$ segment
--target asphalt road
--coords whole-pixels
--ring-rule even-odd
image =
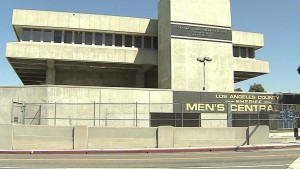
[[[134,154],[96,154],[86,155],[82,154],[60,155],[44,155],[32,154],[24,155],[2,154],[0,156],[0,168],[68,168],[188,168],[211,169],[243,169],[247,168],[252,169],[285,169],[298,158],[300,157],[300,149],[286,150],[251,151],[243,152],[224,152],[190,153],[182,153]]]

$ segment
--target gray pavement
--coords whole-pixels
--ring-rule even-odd
[[[207,169],[220,168],[230,168],[237,169],[244,168],[265,169],[272,168],[285,169],[297,159],[300,155],[300,149],[278,149],[276,150],[243,151],[211,152],[201,152],[179,153],[144,153],[122,154],[4,154],[0,155],[0,167],[35,168],[203,168]]]

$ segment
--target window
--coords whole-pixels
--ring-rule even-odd
[[[75,38],[74,43],[77,44],[82,44],[83,40],[82,35],[84,34],[81,32],[75,32]]]
[[[86,32],[85,35],[85,44],[88,45],[92,45],[93,34],[89,32]]]
[[[151,37],[147,36],[144,36],[144,48],[151,49],[151,45],[152,47],[151,42]]]
[[[233,56],[235,57],[239,57],[240,56],[239,51],[239,47],[233,47]]]
[[[41,30],[34,29],[32,33],[32,38],[33,42],[41,42]]]
[[[142,37],[140,36],[134,36],[135,41],[135,45],[133,45],[137,48],[141,48],[142,46]]]
[[[125,47],[132,47],[132,35],[125,35]]]
[[[253,48],[248,48],[248,52],[249,58],[255,58],[255,49]]]
[[[22,34],[22,41],[30,41],[30,37],[31,31],[30,29],[23,29]]]
[[[111,37],[113,37],[112,34],[105,34],[105,46],[112,46],[112,42],[113,38]]]
[[[158,49],[158,38],[157,37],[153,37],[153,47],[154,49]]]
[[[118,34],[116,34],[115,37],[115,46],[122,47],[122,35]]]
[[[95,45],[102,45],[102,33],[95,33]]]
[[[55,32],[54,30],[54,43],[61,43],[62,41],[62,31],[60,31],[56,30]]]
[[[44,30],[43,33],[43,42],[51,42],[52,38],[52,31],[50,30]]]
[[[243,47],[240,48],[241,52],[241,56],[242,58],[246,58],[247,56],[247,48]]]
[[[64,43],[72,44],[72,31],[65,31],[64,38]]]

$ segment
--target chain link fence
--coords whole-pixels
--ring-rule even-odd
[[[30,125],[60,125],[64,126],[83,125],[105,127],[155,127],[163,125],[170,125],[176,127],[222,127],[226,126],[231,127],[244,127],[256,125],[269,125],[271,130],[294,128],[294,120],[300,118],[300,105],[278,104],[263,104],[257,105],[242,103],[244,104],[228,103],[203,103],[199,104],[175,103],[98,103],[95,102],[91,103],[22,103],[12,102],[11,122],[16,123]]]

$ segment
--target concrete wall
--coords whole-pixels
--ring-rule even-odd
[[[171,17],[170,0],[161,0],[159,1],[158,12],[158,86],[159,88],[170,89],[172,88],[171,67],[172,66],[171,61],[172,56],[171,55],[171,25],[170,23]]]
[[[44,89],[43,91],[46,95],[42,95],[36,91],[31,93],[35,94],[22,97],[24,93],[15,91],[21,91],[22,87],[15,87],[13,92],[16,92],[16,96],[28,103],[32,102],[51,103],[47,105],[43,105],[43,115],[45,115],[49,118],[54,118],[56,114],[56,118],[65,118],[62,120],[52,120],[42,121],[42,124],[52,125],[56,124],[57,125],[94,125],[94,120],[86,120],[95,118],[100,120],[96,120],[96,126],[127,127],[149,127],[149,112],[173,112],[173,96],[172,91],[168,91],[148,89],[137,89],[115,88],[85,87],[56,86],[54,87],[33,87],[25,87],[30,89],[29,91],[23,90],[29,93],[35,89]],[[9,102],[2,106],[1,113],[8,117],[1,123],[10,123],[11,100],[9,91],[6,91],[8,98],[0,98],[5,101],[8,100]],[[156,103],[171,103],[160,105],[154,103]],[[84,120],[74,120],[74,118],[79,118]],[[0,90],[6,90],[6,88],[1,88]],[[52,103],[58,103],[56,106]],[[85,104],[76,104],[78,103],[87,103]],[[30,99],[35,98],[34,101]],[[93,104],[94,102],[99,104]],[[136,113],[136,108],[137,110],[137,116]]]
[[[24,86],[26,87],[1,87],[0,90],[0,120],[0,124],[2,124],[11,123],[12,117],[12,112],[13,110],[13,118],[18,117],[20,121],[22,117],[22,116],[20,107],[16,107],[14,108],[16,109],[12,110],[12,103],[13,101],[18,102],[39,102],[43,103],[47,102],[47,92],[46,88],[42,86],[30,87]],[[26,110],[26,113],[28,113],[32,116],[34,116],[38,110],[38,106],[32,106]]]
[[[79,61],[102,62],[124,63],[131,64],[140,64],[157,65],[157,50],[147,50],[132,48],[122,48],[112,47],[94,46],[74,45],[50,44],[44,43],[22,42],[17,42],[15,43],[7,43],[6,52],[6,58],[15,58],[44,59],[64,60]]]
[[[73,127],[69,127],[49,126],[30,126],[18,125],[14,125],[13,134],[13,149],[38,149],[36,150],[45,149],[49,150],[62,149],[73,149]]]
[[[216,42],[210,39],[202,40],[197,40],[184,36],[180,38],[173,36],[169,37],[171,31],[170,27],[172,23],[181,24],[187,24],[194,26],[205,25],[209,27],[217,27],[223,29],[226,27],[229,31],[231,27],[230,0],[218,0],[214,1],[208,0],[188,0],[184,1],[172,0],[161,0],[159,4],[159,11],[159,16],[158,27],[159,39],[163,41],[159,49],[159,62],[163,67],[159,69],[159,87],[165,88],[169,88],[177,90],[202,90],[205,85],[207,91],[234,91],[234,81],[232,65],[233,56],[232,51],[232,44],[230,43]],[[214,61],[207,63],[206,70],[206,76],[204,77],[203,67],[202,63],[197,62],[197,57],[210,57]],[[206,79],[206,86],[204,83],[204,78]],[[168,43],[171,38],[171,45]]]
[[[171,15],[172,13],[171,21],[183,22],[192,23],[197,23],[207,25],[216,25],[220,26],[231,27],[231,21],[230,4],[230,0],[183,0],[185,1],[177,0],[170,0],[171,2]],[[162,0],[160,1],[164,1],[166,0]]]
[[[41,104],[38,103],[46,103],[42,105],[42,118],[62,118],[64,119],[56,120],[50,119],[41,121],[43,125],[62,125],[66,126],[75,125],[86,125],[93,126],[94,122],[92,119],[103,119],[95,121],[96,126],[117,127],[149,127],[149,112],[173,112],[173,92],[168,90],[146,89],[113,88],[97,87],[83,87],[61,86],[28,86],[24,87],[4,87],[0,88],[0,95],[6,97],[0,97],[0,124],[11,123],[12,100],[21,102],[32,103],[36,103],[38,104],[26,104],[26,117],[33,118],[37,112]],[[22,117],[21,109],[15,108],[14,113],[17,116]],[[29,125],[32,120],[26,120],[25,123]],[[168,104],[155,104],[157,103],[170,103]],[[78,118],[83,120],[74,120],[74,118]],[[136,114],[136,108],[137,110],[137,117]]]
[[[212,62],[207,62],[205,67],[206,91],[233,91],[234,87],[234,79],[232,65],[233,58],[232,53],[232,44],[228,43],[211,42],[192,40],[172,39],[172,80],[172,88],[178,90],[196,90],[200,91],[203,90],[204,82],[203,63],[199,63],[196,59],[203,56],[212,58]]]
[[[221,145],[224,146],[237,146],[245,144],[247,144],[247,136],[246,134],[247,128],[194,128],[174,128],[174,147],[196,147],[217,146]]]
[[[136,78],[135,73],[136,75],[136,71],[127,71],[125,70],[121,72],[120,71],[102,72],[87,71],[67,70],[56,70],[56,85],[65,85],[86,86],[97,86],[118,87],[138,87],[136,86],[135,86]]]
[[[90,127],[88,133],[88,147],[89,149],[110,148],[156,148],[157,146],[157,128],[106,128]]]
[[[169,126],[163,126],[156,128],[111,128],[107,127],[103,128],[99,127],[75,126],[66,127],[56,126],[37,126],[15,125],[11,124],[7,125],[0,124],[0,150],[37,150],[58,150],[81,149],[95,149],[128,148],[162,148],[185,147],[196,147],[219,146],[235,146],[246,145],[249,143],[253,145],[258,144],[269,144],[269,130],[268,126],[255,126],[236,128],[176,128]]]
[[[44,27],[66,29],[95,30],[100,31],[117,32],[140,33],[152,35],[157,35],[157,22],[156,20],[136,18],[114,16],[98,15],[87,14],[73,13],[60,12],[46,11],[24,10],[13,10],[13,22],[12,20],[14,26],[22,26],[26,27],[30,26],[39,27]]]

